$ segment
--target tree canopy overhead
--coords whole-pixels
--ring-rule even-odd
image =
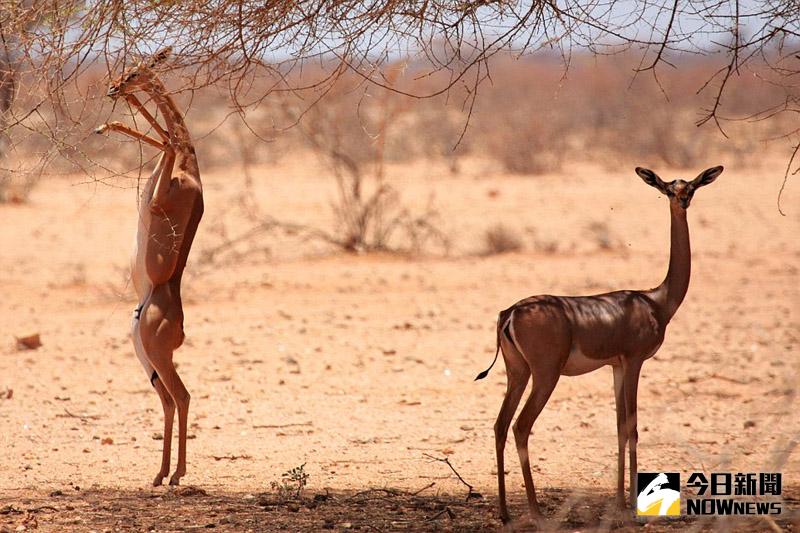
[[[669,58],[677,52],[721,55],[726,59],[717,84],[722,84],[727,73],[744,67],[755,58],[766,59],[778,72],[796,72],[795,49],[785,49],[786,42],[800,35],[800,4],[774,1],[677,0],[673,2],[630,0],[491,1],[479,0],[376,0],[368,2],[345,0],[287,1],[218,0],[211,2],[178,1],[4,0],[0,2],[0,36],[4,61],[22,71],[50,80],[48,87],[56,97],[61,86],[86,69],[102,61],[111,70],[167,45],[174,47],[179,67],[191,67],[195,76],[185,88],[195,88],[224,78],[235,85],[261,66],[276,76],[276,89],[287,71],[324,56],[337,58],[375,83],[381,83],[379,66],[390,57],[400,55],[423,59],[430,69],[451,71],[451,81],[482,68],[489,57],[503,49],[523,54],[543,48],[558,50],[567,59],[575,49],[606,53],[632,46],[641,50],[643,71],[669,65]]]
[[[387,86],[381,67],[398,57],[411,58],[420,66],[418,77],[445,72],[436,88],[402,90],[414,96],[423,97],[443,93],[458,84],[467,88],[468,98],[474,99],[481,82],[491,75],[489,59],[502,50],[524,55],[544,49],[559,53],[567,65],[577,50],[604,55],[631,48],[641,56],[637,75],[658,76],[660,71],[671,68],[677,55],[714,56],[719,66],[697,85],[709,95],[700,123],[711,121],[722,127],[725,88],[746,71],[787,87],[785,98],[764,110],[762,116],[800,109],[791,83],[800,67],[796,46],[800,32],[800,3],[774,0],[676,0],[670,3],[647,0],[534,0],[530,1],[442,0],[322,0],[310,1],[218,0],[209,2],[121,0],[0,0],[0,130],[4,138],[14,126],[44,132],[57,142],[57,133],[82,122],[84,108],[74,100],[88,97],[86,90],[69,93],[81,77],[98,70],[116,72],[162,47],[172,45],[175,58],[169,65],[180,77],[179,90],[194,90],[213,84],[226,87],[237,110],[253,106],[273,91],[295,91],[311,87],[323,91],[334,84],[343,71],[355,72],[368,84]],[[291,75],[323,60],[337,67],[320,70],[314,80]],[[12,106],[13,94],[24,95]]]

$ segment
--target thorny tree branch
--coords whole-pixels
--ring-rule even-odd
[[[500,51],[512,51],[518,55],[553,49],[567,61],[579,49],[601,55],[631,48],[642,53],[641,70],[656,70],[660,64],[674,65],[678,56],[690,54],[717,57],[722,65],[715,75],[697,81],[702,90],[712,88],[711,100],[697,124],[713,122],[722,133],[724,97],[734,79],[750,70],[770,72],[774,82],[792,88],[798,69],[796,50],[800,31],[800,4],[793,2],[742,2],[738,0],[676,0],[666,5],[640,0],[632,3],[615,0],[498,0],[454,2],[447,0],[377,0],[367,3],[351,0],[221,0],[214,2],[153,2],[142,0],[0,0],[0,104],[9,100],[6,95],[17,93],[15,104],[0,110],[0,144],[10,134],[14,145],[37,142],[37,165],[62,157],[80,171],[108,170],[80,149],[94,125],[103,122],[111,110],[98,102],[108,72],[116,73],[165,45],[174,46],[176,60],[168,66],[176,92],[194,92],[210,86],[227,92],[234,113],[242,117],[273,93],[286,93],[308,103],[335,84],[346,69],[363,78],[364,83],[415,98],[428,98],[465,86],[469,89],[465,108],[472,111],[480,83],[490,78],[490,59]],[[401,87],[385,81],[382,67],[400,57],[406,57],[423,78],[431,79],[427,73],[443,72],[436,87]],[[0,149],[24,161],[26,154],[0,145]]]

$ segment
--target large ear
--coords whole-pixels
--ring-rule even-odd
[[[161,62],[168,58],[172,53],[172,46],[167,46],[156,53],[153,59],[153,63],[156,64]]]
[[[699,187],[707,185],[711,183],[721,174],[724,169],[723,166],[719,165],[708,169],[699,174],[691,183],[695,187]]]
[[[651,170],[644,168],[640,167],[636,167],[635,171],[640,178],[648,184],[656,188],[660,191],[665,194],[667,193],[666,184],[656,173]]]
[[[169,46],[165,48],[160,50],[154,54],[148,59],[142,61],[140,64],[149,68],[153,68],[165,60],[170,56],[173,48]]]

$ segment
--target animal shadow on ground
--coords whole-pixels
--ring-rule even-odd
[[[44,493],[22,491],[20,496],[0,498],[0,533],[28,530],[69,532],[74,531],[185,531],[212,529],[219,531],[321,531],[325,530],[396,531],[533,531],[534,527],[525,521],[526,505],[523,492],[512,494],[510,510],[516,521],[504,527],[498,519],[495,499],[475,496],[466,501],[464,495],[429,494],[435,490],[430,486],[416,493],[389,488],[372,488],[359,491],[324,491],[299,497],[283,498],[273,493],[209,493],[199,487],[187,487],[141,490],[94,489],[78,490],[71,488]],[[623,519],[614,508],[612,492],[586,492],[554,488],[542,490],[542,507],[547,519],[541,530],[636,531],[646,527],[648,531],[712,530],[741,531],[800,531],[798,490],[793,490],[794,498],[785,494],[783,515],[771,522],[762,519],[732,518],[725,520],[683,518],[654,520],[647,524]]]

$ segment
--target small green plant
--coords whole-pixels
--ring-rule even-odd
[[[272,481],[271,486],[281,499],[300,498],[302,492],[306,487],[309,476],[304,470],[306,462],[298,466],[293,468],[283,473],[280,481]]]

